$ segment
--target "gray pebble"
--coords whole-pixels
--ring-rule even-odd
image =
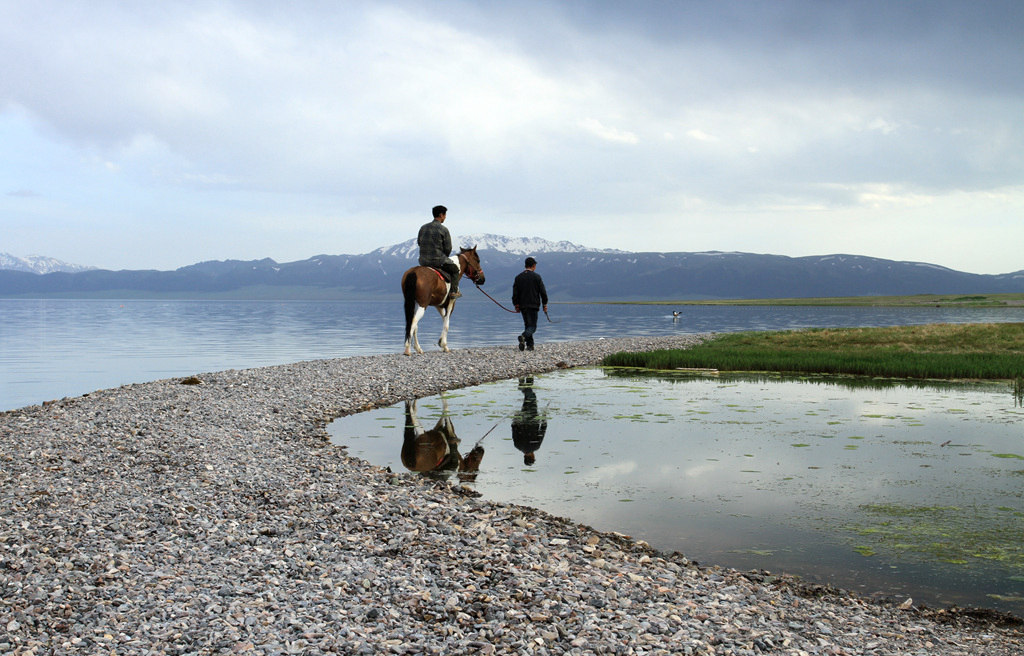
[[[922,610],[876,604],[839,590],[805,597],[794,578],[698,567],[679,554],[666,555],[618,534],[604,534],[533,509],[487,501],[459,487],[374,467],[331,445],[324,426],[336,417],[460,387],[598,362],[608,352],[688,346],[702,336],[673,336],[540,344],[533,353],[509,347],[473,348],[405,357],[399,353],[198,374],[186,384],[179,378],[132,385],[0,414],[0,653],[20,654],[313,654],[873,654],[1016,655],[1024,652],[1020,628],[938,621]]]

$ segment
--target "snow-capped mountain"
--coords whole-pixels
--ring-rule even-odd
[[[925,294],[962,294],[1019,293],[1024,290],[1024,271],[998,275],[968,274],[930,263],[897,261],[847,254],[796,257],[736,252],[631,252],[591,249],[570,243],[482,234],[456,237],[455,246],[478,246],[489,290],[506,295],[514,278],[522,271],[524,254],[537,255],[549,294],[560,300],[609,300],[819,297]],[[405,270],[415,265],[418,252],[414,239],[360,255],[321,255],[294,262],[277,263],[273,259],[209,261],[169,271],[83,271],[73,274],[30,275],[20,271],[0,271],[0,297],[91,296],[108,294],[112,290],[139,296],[171,294],[180,297],[345,299],[350,298],[392,299],[400,294],[399,282]],[[17,258],[1,255],[8,264]]]
[[[38,274],[44,274],[58,272],[76,273],[95,269],[95,267],[68,263],[55,258],[37,255],[30,255],[24,258],[15,256],[8,253],[0,253],[0,270],[12,270]]]
[[[453,249],[476,246],[478,250],[493,250],[515,255],[535,255],[541,253],[578,253],[582,252],[599,253],[622,253],[626,252],[613,249],[596,249],[564,241],[554,242],[537,237],[513,237],[491,234],[471,234],[469,235],[452,235]],[[412,259],[418,257],[418,247],[415,238],[397,244],[376,249],[373,254],[402,257]]]

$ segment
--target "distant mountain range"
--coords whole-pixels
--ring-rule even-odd
[[[801,257],[731,252],[633,252],[593,249],[571,243],[487,234],[458,237],[456,244],[477,247],[487,279],[484,289],[503,302],[509,300],[512,278],[522,270],[525,255],[536,256],[552,301],[597,300],[681,300],[929,294],[982,294],[1024,292],[1024,270],[1000,275],[971,274],[928,263],[897,261],[846,254]],[[416,262],[418,251],[414,239],[359,255],[320,255],[296,262],[279,263],[271,259],[207,261],[169,271],[143,270],[112,271],[79,267],[77,271],[29,272],[0,264],[0,297],[96,297],[119,298],[150,297],[260,299],[349,299],[398,297],[401,274]]]
[[[62,272],[73,273],[95,269],[96,267],[83,266],[64,262],[55,258],[37,255],[31,255],[23,258],[0,252],[0,270],[10,270],[38,274],[44,274],[56,272]]]

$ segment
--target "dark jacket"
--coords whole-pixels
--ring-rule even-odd
[[[540,417],[536,395],[533,389],[527,388],[522,390],[524,394],[522,409],[515,415],[511,426],[514,446],[519,450],[525,453],[532,453],[538,450],[542,443],[545,436],[547,425],[547,420]]]
[[[548,304],[548,296],[541,276],[534,271],[527,269],[520,273],[514,280],[512,298],[513,304],[523,308],[536,309]]]
[[[425,266],[440,267],[447,261],[452,251],[452,243],[449,231],[440,221],[434,220],[420,227],[417,240],[419,248],[419,264]]]

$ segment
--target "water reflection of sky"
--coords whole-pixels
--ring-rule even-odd
[[[1024,614],[1024,579],[1019,536],[1024,533],[1024,415],[1005,384],[857,386],[812,379],[782,381],[766,377],[656,378],[583,369],[480,386],[418,401],[419,423],[430,429],[447,408],[459,440],[452,450],[464,455],[482,438],[483,458],[470,483],[457,471],[450,471],[491,499],[533,505],[600,529],[624,532],[666,551],[680,551],[697,560],[739,567],[789,571],[850,588],[908,595],[937,604],[985,605]],[[403,404],[338,420],[330,428],[336,442],[374,463],[405,472],[399,457],[406,423]],[[935,540],[930,529],[954,533],[953,540],[1006,541],[1000,547],[1017,553],[1001,559],[964,555],[918,552],[909,545],[915,540]],[[532,465],[519,447],[525,415],[545,425]],[[517,421],[520,437],[512,443]]]

